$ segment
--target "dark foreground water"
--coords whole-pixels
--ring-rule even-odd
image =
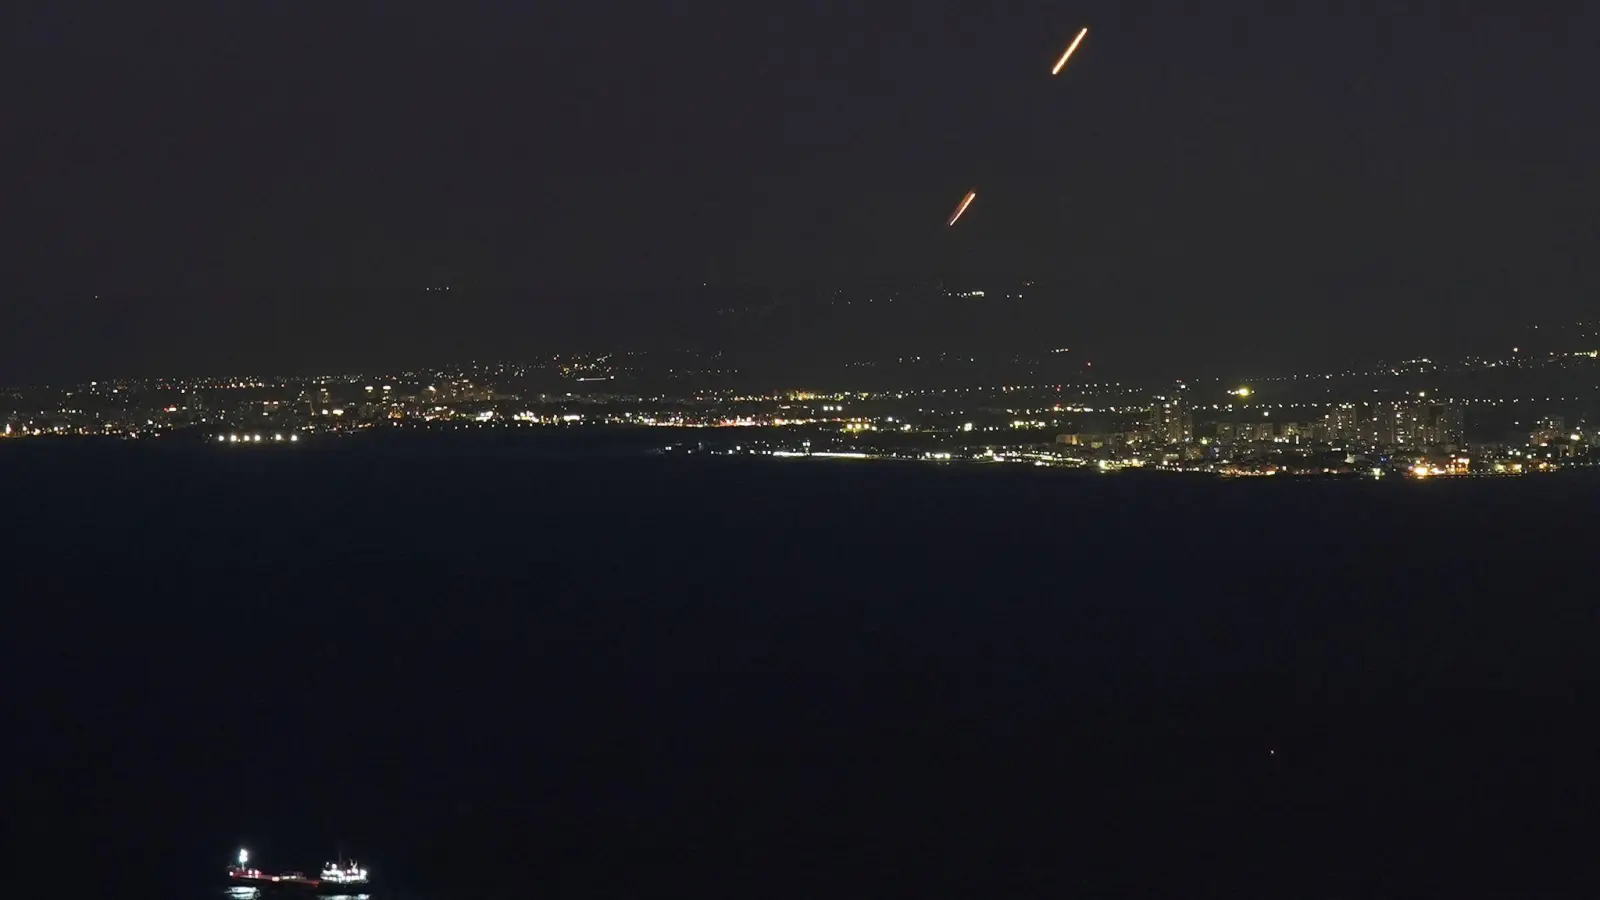
[[[856,463],[567,459],[512,445],[347,446],[249,454],[115,445],[0,450],[6,696],[12,710],[6,778],[13,843],[38,866],[82,873],[135,869],[164,881],[123,883],[116,894],[199,898],[242,844],[264,865],[313,870],[341,844],[384,879],[373,898],[696,896],[1589,896],[1600,886],[1596,528],[1600,481],[1576,478],[1398,484],[1188,480]]]

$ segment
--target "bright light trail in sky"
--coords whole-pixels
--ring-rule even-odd
[[[947,227],[953,226],[966,210],[975,198],[976,194],[975,190],[970,190],[960,203],[947,223]]]
[[[1052,76],[1058,75],[1063,68],[1070,57],[1087,34],[1088,29],[1085,26],[1078,34],[1060,58],[1051,71]]]

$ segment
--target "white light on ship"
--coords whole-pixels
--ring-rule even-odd
[[[238,861],[241,866],[247,863],[248,859],[248,851],[242,848],[239,852]]]

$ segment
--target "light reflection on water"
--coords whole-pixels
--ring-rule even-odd
[[[260,887],[228,887],[227,894],[228,900],[262,900],[262,893]],[[373,894],[307,894],[302,890],[294,890],[294,894],[305,894],[320,900],[373,900]],[[278,892],[270,892],[270,897],[278,897]]]

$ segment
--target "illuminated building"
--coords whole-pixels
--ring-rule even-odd
[[[1294,422],[1285,422],[1280,425],[1279,430],[1281,438],[1286,442],[1297,443],[1310,443],[1314,438],[1316,427],[1308,423]]]
[[[1395,421],[1397,415],[1392,402],[1374,403],[1372,415],[1360,423],[1360,439],[1369,446],[1392,447],[1395,443]]]
[[[1329,441],[1343,441],[1355,439],[1360,436],[1360,420],[1359,409],[1354,403],[1341,403],[1330,408],[1325,417],[1326,436]]]
[[[1463,420],[1461,409],[1452,405],[1418,401],[1387,401],[1374,404],[1372,417],[1362,424],[1361,437],[1367,442],[1376,446],[1415,448],[1434,447],[1458,447],[1462,444]]]
[[[1136,432],[1094,432],[1092,433],[1083,433],[1061,434],[1056,436],[1056,444],[1099,450],[1108,447],[1123,447],[1134,443],[1138,436]]]
[[[1558,416],[1547,416],[1538,420],[1535,429],[1529,434],[1529,443],[1535,445],[1542,445],[1559,441],[1567,437],[1564,417]]]
[[[1434,430],[1434,445],[1449,448],[1458,448],[1465,444],[1464,414],[1460,406],[1450,405],[1435,405],[1432,426]]]
[[[1269,421],[1252,421],[1238,422],[1221,422],[1217,424],[1218,443],[1242,443],[1271,442],[1276,436],[1276,424]]]
[[[1169,446],[1190,443],[1194,436],[1192,416],[1182,397],[1158,397],[1152,411],[1150,423],[1150,433],[1152,441],[1159,445]]]

